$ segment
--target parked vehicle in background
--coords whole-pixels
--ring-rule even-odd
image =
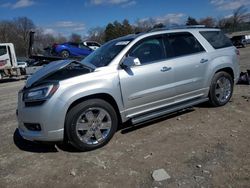
[[[76,57],[85,57],[89,55],[89,54],[93,52],[93,49],[92,49],[85,45],[81,43],[68,42],[66,43],[58,44],[54,44],[52,47],[52,54],[59,56],[63,58]]]
[[[28,66],[27,62],[25,62],[17,61],[17,67],[20,68],[21,74],[24,75],[26,74],[26,69]]]
[[[240,35],[236,36],[233,36],[231,39],[232,42],[234,46],[239,47],[244,47],[242,48],[246,47],[247,44],[250,44],[250,35]]]
[[[29,45],[28,52],[29,58],[23,57],[21,57],[17,58],[21,61],[27,62],[28,63],[28,67],[25,68],[25,71],[26,75],[31,75],[35,73],[38,70],[42,68],[48,64],[53,63],[59,60],[68,59],[81,60],[85,57],[81,56],[77,56],[73,57],[65,58],[58,56],[53,56],[51,53],[51,48],[47,48],[43,49],[47,52],[42,55],[41,55],[34,53],[34,48],[35,36],[35,32],[31,31],[29,35],[30,39],[29,41]]]
[[[27,67],[27,63],[25,62],[17,62],[18,67],[26,69],[25,68]]]
[[[87,41],[83,42],[84,45],[89,47],[90,48],[94,50],[98,49],[101,45],[99,43],[92,41]]]
[[[20,76],[24,73],[23,68],[23,66],[18,65],[16,56],[14,46],[12,43],[0,43],[0,79],[1,79],[5,77],[16,77]]]
[[[215,107],[222,106],[228,103],[232,95],[234,84],[238,82],[239,74],[238,51],[231,42],[219,29],[197,28],[183,28],[185,29],[168,30],[164,29],[152,32],[130,35],[113,40],[105,44],[84,59],[80,62],[73,60],[64,60],[51,63],[38,71],[28,79],[24,88],[18,93],[18,129],[23,138],[35,141],[59,141],[66,140],[81,151],[96,149],[107,144],[117,130],[118,126],[127,121],[137,124],[184,108],[208,101]]]

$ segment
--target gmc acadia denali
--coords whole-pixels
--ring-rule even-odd
[[[18,130],[23,138],[34,141],[61,141],[66,140],[80,150],[84,151],[98,148],[108,143],[116,131],[119,124],[130,120],[134,125],[190,106],[209,101],[212,106],[224,106],[232,96],[234,83],[238,80],[239,75],[238,52],[227,37],[219,29],[203,28],[184,28],[172,30],[163,29],[146,33],[128,35],[108,42],[80,62],[69,60],[65,60],[53,62],[38,71],[28,79],[23,89],[19,92],[17,113],[18,119]]]

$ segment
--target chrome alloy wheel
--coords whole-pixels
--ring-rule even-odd
[[[110,115],[105,109],[97,107],[93,107],[86,110],[80,115],[77,121],[76,126],[76,132],[78,137],[83,143],[91,145],[94,145],[99,143],[106,139],[111,129],[112,123]]]
[[[218,79],[216,83],[215,94],[216,97],[218,101],[222,103],[226,102],[231,95],[232,91],[232,87],[231,83],[229,79],[225,77],[222,77]]]

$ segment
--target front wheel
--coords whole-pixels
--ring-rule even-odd
[[[98,99],[90,99],[92,100],[87,100],[77,105],[71,109],[68,113],[66,117],[66,123],[65,127],[66,133],[70,143],[78,149],[82,151],[86,151],[96,149],[103,146],[108,143],[113,136],[117,129],[118,121],[117,117],[116,112],[112,106],[104,100]]]
[[[209,97],[209,101],[211,105],[216,107],[225,105],[226,104],[227,104],[232,96],[233,90],[233,80],[231,75],[226,72],[220,72],[216,73],[212,81],[210,88]]]
[[[60,56],[63,58],[68,58],[70,55],[69,51],[65,50],[63,50],[62,52],[61,50]]]

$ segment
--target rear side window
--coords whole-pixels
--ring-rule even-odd
[[[169,58],[176,57],[193,54],[205,51],[204,49],[197,39],[190,33],[184,32],[186,33],[178,33],[168,34],[166,39],[165,42],[167,57]]]
[[[212,48],[219,49],[224,48],[232,46],[232,43],[230,39],[224,35],[224,33],[220,31],[201,31],[200,34],[214,47]]]

